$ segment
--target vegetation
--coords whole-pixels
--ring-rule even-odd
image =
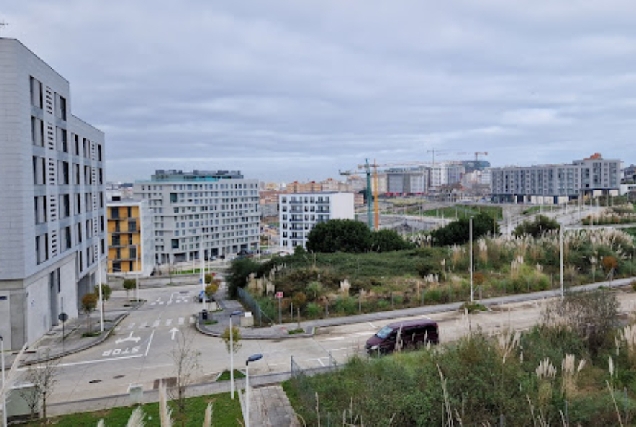
[[[480,214],[485,214],[498,220],[504,219],[503,218],[502,208],[498,206],[464,205],[459,204],[454,206],[437,209],[431,209],[420,212],[425,216],[429,216],[462,219],[467,219],[472,216],[474,217]],[[419,205],[414,209],[412,208],[407,211],[408,214],[416,215],[420,214]]]
[[[89,332],[93,331],[92,330],[92,326],[90,314],[96,309],[98,301],[98,296],[93,293],[87,293],[82,297],[81,302],[82,309],[83,309],[87,316],[88,328]]]
[[[136,285],[137,283],[135,279],[132,279],[128,278],[130,279],[125,279],[123,282],[123,286],[126,291],[128,297],[131,290],[136,289]]]
[[[213,426],[242,426],[242,415],[238,398],[231,400],[229,392],[221,394],[188,398],[188,415],[185,426],[200,427],[203,423],[205,411],[209,402],[213,402]],[[137,406],[113,408],[96,412],[90,412],[67,415],[51,419],[50,423],[60,427],[96,426],[99,420],[103,419],[106,426],[126,426],[133,411]],[[159,403],[152,403],[140,406],[145,414],[144,425],[148,427],[160,427]],[[39,423],[27,424],[29,426],[39,426]],[[171,408],[175,408],[174,403],[170,403]]]
[[[452,222],[445,226],[434,230],[431,234],[434,243],[439,246],[460,245],[469,241],[470,231],[470,218],[463,218],[456,221]],[[473,239],[477,239],[482,236],[490,234],[495,235],[499,234],[499,227],[495,219],[484,213],[479,213],[473,219]]]
[[[298,372],[284,387],[295,409],[309,425],[329,425],[336,422],[359,426],[414,425],[540,425],[632,425],[636,411],[636,357],[634,344],[636,336],[631,327],[607,330],[607,340],[598,341],[595,352],[591,352],[587,332],[579,328],[578,317],[562,316],[557,323],[553,316],[524,334],[504,332],[494,338],[478,332],[451,344],[378,358],[352,358],[342,369],[310,377]],[[565,301],[557,300],[549,310],[556,312],[566,310],[570,302],[579,307],[596,307],[597,310],[582,310],[594,325],[602,324],[610,314],[609,323],[616,323],[617,317],[603,309],[613,305],[615,299],[612,293],[603,290],[592,293],[567,295]]]
[[[513,232],[515,237],[519,237],[527,235],[537,238],[553,230],[559,230],[560,226],[558,222],[555,220],[543,215],[538,215],[531,221],[524,221],[515,228]]]

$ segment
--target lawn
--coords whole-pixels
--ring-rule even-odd
[[[186,426],[202,426],[205,412],[208,402],[213,402],[213,426],[225,427],[242,426],[243,419],[238,398],[231,400],[229,392],[215,395],[204,396],[191,398],[186,401],[188,406]],[[100,419],[104,419],[106,426],[118,427],[126,425],[135,406],[114,408],[96,412],[89,412],[66,415],[48,420],[52,424],[61,427],[96,426]],[[143,409],[146,415],[144,419],[146,427],[160,426],[158,403],[144,404]],[[175,407],[172,414],[175,425],[179,425]],[[40,422],[25,424],[29,426],[39,426]]]
[[[503,219],[502,212],[502,208],[497,206],[466,205],[456,205],[456,206],[437,209],[433,209],[422,212],[423,216],[432,216],[457,219],[468,218],[471,216],[475,216],[480,213],[484,213],[496,219]],[[412,213],[417,215],[417,212]]]

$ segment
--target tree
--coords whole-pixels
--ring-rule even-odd
[[[112,293],[112,288],[107,284],[102,283],[101,287],[102,289],[102,312],[104,311],[104,307],[105,301],[109,300]],[[99,298],[99,285],[96,285],[94,289],[94,294],[98,296]]]
[[[215,281],[209,284],[205,287],[205,293],[208,299],[211,300],[216,292],[217,292],[219,287],[219,283]]]
[[[238,293],[237,289],[245,287],[248,276],[253,273],[258,273],[260,266],[260,264],[251,258],[242,258],[238,259],[234,259],[231,263],[226,278],[226,280],[228,287],[229,298],[236,298]]]
[[[241,341],[242,335],[239,327],[232,325],[232,349],[234,354],[240,349],[242,345]],[[221,336],[221,337],[225,344],[227,350],[229,354],[231,350],[230,347],[230,327],[228,326],[224,331]]]
[[[371,232],[371,239],[370,249],[371,251],[380,252],[396,251],[414,248],[412,243],[406,241],[394,230],[385,229]]]
[[[193,347],[194,336],[189,332],[185,332],[177,335],[174,347],[171,352],[171,356],[174,364],[176,383],[169,391],[170,397],[176,402],[177,416],[177,420],[182,426],[186,426],[187,417],[188,413],[187,408],[186,389],[194,380],[197,373],[200,369],[200,365],[199,361],[201,353]]]
[[[558,230],[560,226],[558,222],[555,220],[543,215],[537,215],[533,221],[524,221],[515,228],[513,233],[516,238],[525,235],[530,235],[535,238],[541,237],[544,234],[552,230]]]
[[[358,221],[347,219],[336,219],[325,222],[316,224],[307,237],[307,242],[306,247],[308,251],[323,253],[344,252],[360,253],[368,251],[371,246],[371,233],[368,227],[363,223]]]
[[[129,298],[129,291],[136,288],[136,280],[134,279],[125,279],[123,283],[123,286],[127,293],[127,298]]]
[[[55,385],[57,381],[56,377],[58,372],[57,365],[57,361],[49,358],[48,352],[41,361],[39,359],[37,364],[29,365],[25,377],[26,382],[32,384],[31,388],[20,389],[19,393],[29,407],[32,419],[36,417],[36,411],[38,416],[41,407],[42,417],[46,424],[47,418],[47,402],[53,391]]]
[[[456,245],[460,245],[468,242],[470,237],[470,222],[469,218],[462,218],[449,224],[444,227],[438,228],[431,233],[433,240],[438,246]],[[499,234],[499,227],[494,218],[483,212],[473,216],[473,240],[477,239],[482,236],[492,233]]]
[[[86,293],[82,298],[81,302],[82,308],[87,315],[89,331],[90,333],[92,330],[91,318],[90,316],[91,312],[95,310],[97,306],[98,300],[98,296],[93,293]]]

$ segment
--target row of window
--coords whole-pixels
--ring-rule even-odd
[[[91,147],[93,143],[88,139],[84,137],[81,138],[81,145],[79,135],[71,132],[71,144],[69,144],[68,133],[66,129],[59,127],[55,127],[34,116],[31,116],[31,130],[32,144],[36,146],[50,148],[65,153],[70,153],[75,156],[82,157],[86,159],[92,159]],[[102,161],[102,145],[94,142],[96,151],[94,156],[97,161]]]
[[[185,184],[145,185],[141,185],[141,191],[160,191],[166,188],[172,187],[172,190],[216,190],[239,189],[253,189],[258,188],[258,183],[211,183],[209,184]]]
[[[36,264],[39,265],[54,257],[58,253],[63,253],[72,249],[75,245],[83,242],[82,236],[84,225],[81,223],[77,223],[72,226],[65,227],[54,233],[44,233],[35,237],[35,256]],[[93,238],[92,227],[88,220],[86,224],[86,240]],[[93,245],[91,244],[86,249],[87,260],[92,259]],[[85,267],[82,261],[82,251],[80,251],[80,272]],[[104,252],[104,243],[103,239],[99,239],[102,255]],[[76,231],[75,241],[73,234],[73,229],[77,230]]]
[[[103,168],[96,168],[95,176],[93,176],[92,166],[78,164],[60,160],[48,159],[44,157],[37,156],[33,156],[32,160],[33,180],[33,185],[44,185],[48,184],[53,185],[103,185]]]
[[[44,87],[40,81],[32,76],[30,76],[30,93],[31,105],[42,110],[46,109],[51,114],[63,121],[67,121],[67,103],[65,98],[56,92],[55,92],[48,86]]]
[[[300,202],[308,203],[322,203],[331,201],[329,196],[306,196],[302,197],[298,196],[289,196],[289,203],[302,203]],[[281,201],[283,203],[287,203],[288,199],[288,196],[282,196]]]
[[[55,220],[58,217],[62,219],[93,211],[92,201],[93,193],[84,193],[84,203],[82,204],[82,193],[75,193],[73,198],[73,194],[61,194],[55,197],[49,196],[34,196],[34,216],[35,224],[40,224]],[[103,208],[103,192],[98,196],[99,204],[99,209]]]

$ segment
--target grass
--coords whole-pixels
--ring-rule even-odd
[[[82,337],[96,337],[100,335],[102,333],[98,331],[94,331],[96,332],[84,332],[82,335]]]
[[[216,320],[207,320],[203,322],[206,325],[213,325],[219,322]]]
[[[422,213],[425,216],[435,216],[453,219],[469,218],[470,216],[474,216],[480,213],[485,213],[497,219],[503,219],[501,207],[493,206],[469,205],[455,205],[457,206],[438,209],[427,210]],[[418,214],[418,212],[413,211],[412,214]]]
[[[230,371],[226,370],[221,373],[222,374],[218,377],[217,381],[229,381],[230,379]],[[246,376],[240,371],[235,369],[234,372],[234,378],[237,379],[243,378]]]
[[[242,415],[238,399],[231,400],[229,392],[215,395],[204,396],[187,399],[187,411],[188,417],[185,426],[202,426],[205,410],[208,402],[213,401],[213,426],[242,426]],[[104,419],[106,427],[125,426],[135,406],[108,409],[102,411],[73,414],[51,419],[49,423],[61,427],[96,426],[99,420]],[[144,421],[146,427],[160,426],[158,403],[142,404],[145,415]],[[174,425],[178,425],[176,408],[172,404]],[[25,424],[29,426],[37,426],[42,425],[38,422]]]
[[[288,334],[292,335],[296,334],[300,334],[305,333],[304,329],[302,328],[298,328],[296,329],[288,330]]]

